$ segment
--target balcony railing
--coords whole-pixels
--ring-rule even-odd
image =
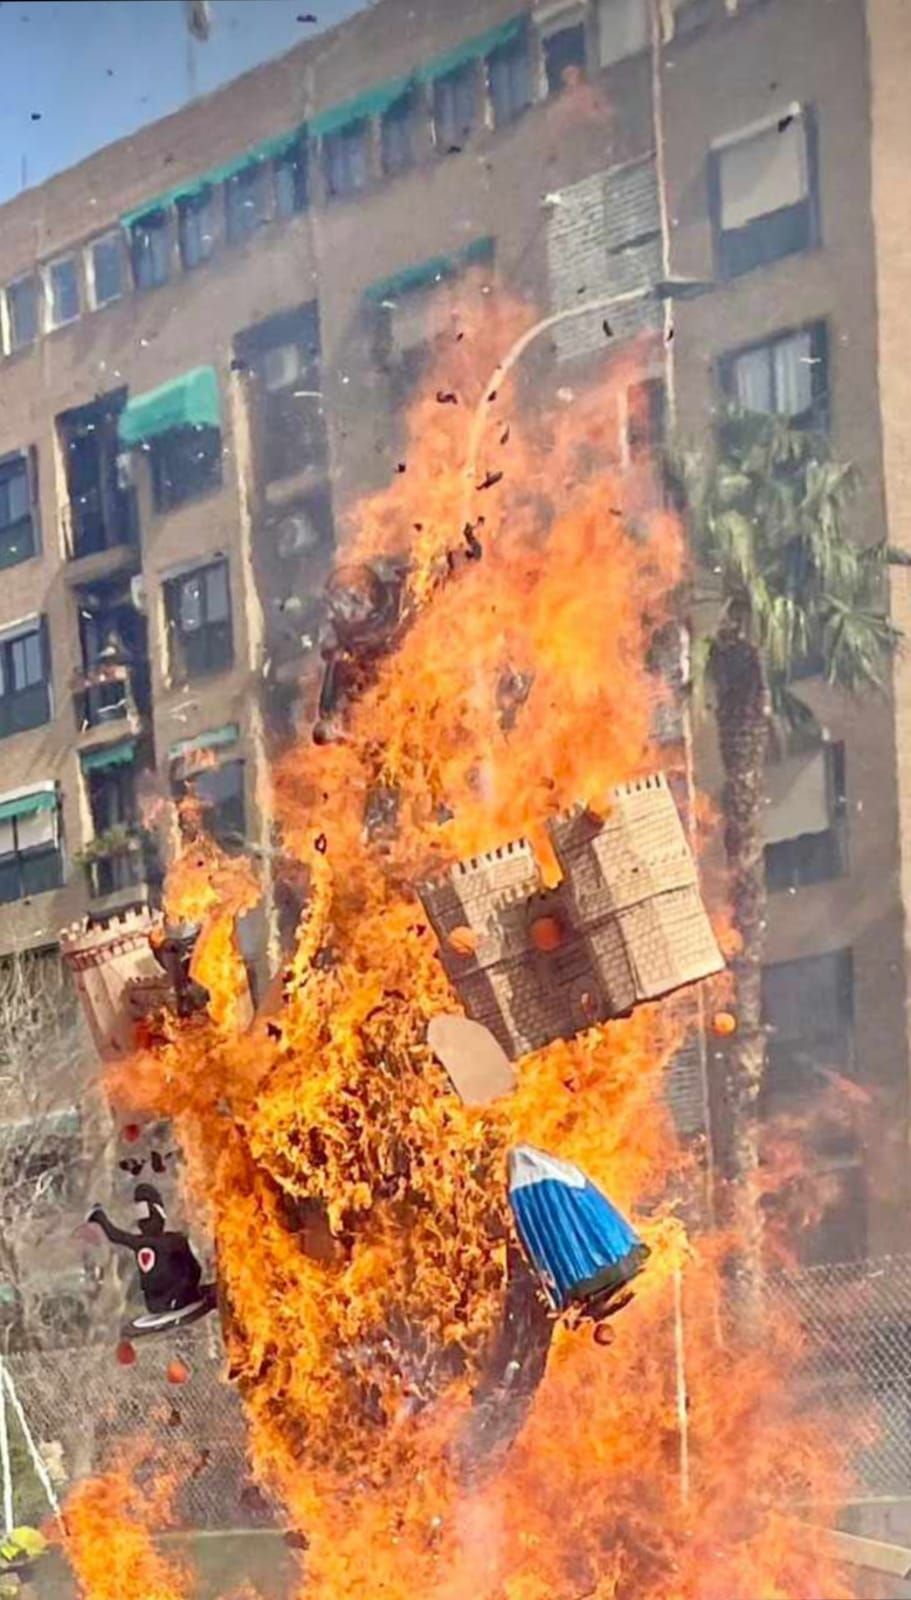
[[[149,837],[143,830],[120,826],[111,829],[92,840],[80,854],[79,859],[87,874],[91,900],[100,900],[135,889],[146,888],[159,881],[161,875],[156,851]]]
[[[77,669],[72,675],[70,686],[73,693],[77,728],[81,731],[97,728],[112,723],[126,722],[136,728],[147,710],[148,665],[142,662],[97,662],[86,668]]]
[[[67,558],[74,560],[120,547],[138,545],[138,520],[135,496],[132,491],[125,491],[107,499],[97,488],[61,508],[61,521]]]

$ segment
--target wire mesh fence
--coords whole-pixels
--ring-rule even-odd
[[[61,1498],[72,1481],[111,1465],[124,1442],[141,1440],[166,1460],[172,1455],[182,1482],[175,1514],[178,1527],[213,1530],[275,1527],[275,1513],[255,1489],[247,1466],[244,1419],[237,1390],[225,1380],[223,1349],[215,1319],[170,1341],[140,1343],[136,1365],[119,1367],[111,1340],[61,1349],[11,1352],[6,1362],[37,1447],[58,1475]],[[768,1277],[765,1288],[770,1309],[788,1308],[800,1322],[803,1350],[801,1381],[808,1400],[821,1401],[830,1420],[832,1446],[849,1466],[858,1495],[911,1497],[911,1259],[911,1255],[793,1270]],[[190,1371],[186,1383],[169,1384],[166,1368],[177,1355]]]
[[[113,1466],[125,1444],[137,1444],[156,1464],[173,1464],[181,1484],[174,1510],[176,1526],[195,1529],[264,1528],[274,1525],[274,1512],[254,1487],[247,1465],[242,1407],[236,1389],[224,1380],[224,1356],[217,1332],[186,1333],[178,1342],[149,1341],[138,1348],[136,1365],[119,1366],[111,1343],[89,1342],[73,1348],[11,1353],[6,1364],[37,1448],[58,1479],[62,1499],[68,1485],[87,1475]],[[168,1382],[168,1366],[178,1358],[189,1373],[185,1382]],[[35,1496],[34,1476],[23,1469],[21,1491]]]
[[[911,1254],[799,1269],[773,1275],[765,1284],[769,1304],[790,1308],[799,1319],[803,1340],[802,1381],[809,1399],[820,1400],[832,1421],[831,1442],[851,1472],[859,1494],[911,1497]]]

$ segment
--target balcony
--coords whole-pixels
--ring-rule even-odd
[[[138,518],[135,495],[132,491],[120,491],[113,495],[103,495],[100,489],[92,489],[61,508],[60,515],[64,546],[68,563],[78,563],[77,579],[84,582],[90,571],[93,577],[101,576],[125,566],[138,563]]]
[[[94,914],[112,911],[125,905],[148,902],[154,898],[155,890],[161,879],[161,871],[153,839],[143,828],[121,824],[95,836],[74,859],[85,870]]]
[[[77,669],[72,675],[70,685],[73,695],[77,728],[81,734],[109,727],[120,737],[125,733],[139,733],[147,704],[148,664],[99,660],[87,668]]]

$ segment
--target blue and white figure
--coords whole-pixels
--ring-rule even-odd
[[[594,1315],[606,1314],[608,1303],[641,1269],[650,1251],[619,1212],[578,1167],[525,1144],[509,1153],[509,1199],[521,1243],[555,1311],[563,1312],[572,1305],[588,1306]]]

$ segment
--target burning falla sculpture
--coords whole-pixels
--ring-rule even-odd
[[[581,806],[548,822],[548,832],[563,876],[555,888],[546,889],[531,845],[522,839],[456,865],[444,875],[418,885],[418,894],[439,942],[442,963],[468,1015],[488,1029],[511,1060],[595,1025],[626,1014],[636,1006],[720,971],[724,963],[700,896],[696,869],[670,789],[662,774],[620,786],[610,794],[604,818]]]
[[[186,1018],[205,1006],[208,997],[205,990],[190,977],[192,954],[200,931],[196,924],[166,926],[147,909],[126,912],[100,926],[75,924],[61,932],[61,952],[71,972],[99,1055],[106,1061],[131,1054],[143,1040],[155,1036],[156,1020],[166,1011]]]

